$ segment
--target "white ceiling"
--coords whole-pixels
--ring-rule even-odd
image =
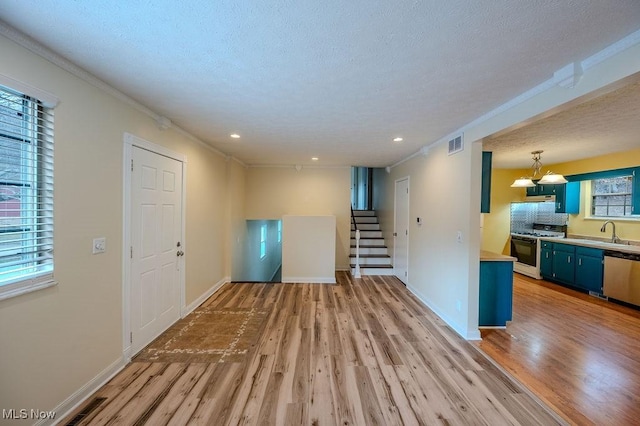
[[[553,76],[555,70],[588,57],[640,29],[640,2],[636,0],[438,0],[412,1],[326,0],[321,2],[273,0],[260,2],[239,0],[225,1],[192,0],[181,2],[158,0],[115,2],[111,0],[53,1],[43,4],[42,0],[1,0],[0,19],[163,116],[205,142],[249,164],[309,164],[311,155],[320,157],[319,165],[387,166],[401,160]],[[405,138],[402,143],[391,142],[396,135]],[[230,133],[241,134],[240,140],[231,140]]]
[[[483,150],[494,152],[492,160],[494,168],[529,168],[533,163],[531,151],[542,150],[541,159],[542,164],[546,165],[599,156],[604,154],[640,148],[640,76],[634,76],[634,81],[609,93],[571,107],[512,131],[483,139]]]

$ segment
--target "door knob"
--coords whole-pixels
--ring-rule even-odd
[[[179,257],[184,256],[184,252],[180,250],[177,251],[177,256]]]

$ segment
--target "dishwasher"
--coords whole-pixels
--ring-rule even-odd
[[[625,253],[614,251],[605,250],[604,255],[604,271],[603,294],[608,297],[635,305],[640,306],[640,254]]]

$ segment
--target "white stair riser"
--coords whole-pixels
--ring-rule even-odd
[[[356,215],[355,220],[355,221],[357,224],[366,223],[377,223],[378,221],[376,216],[363,216],[357,217]]]
[[[377,247],[373,248],[367,247],[360,247],[360,255],[366,255],[371,254],[384,255],[388,254],[388,250],[387,247],[382,246],[384,247]],[[349,253],[355,255],[356,253],[356,248],[352,247],[351,248],[351,252]]]
[[[387,276],[391,275],[395,275],[394,272],[393,268],[364,268],[360,268],[361,275],[383,275]],[[354,277],[355,275],[355,268],[351,268],[351,272]]]
[[[365,238],[382,238],[382,232],[380,231],[360,231],[360,236],[361,240]],[[355,238],[355,231],[351,231],[351,239]]]
[[[361,238],[360,241],[360,245],[363,246],[385,246],[385,241],[382,239],[371,239]],[[351,239],[351,245],[355,245],[355,239]]]
[[[358,224],[358,228],[360,231],[371,230],[380,230],[380,225],[376,223],[367,223],[363,224]],[[353,224],[351,226],[351,231],[355,231],[355,228]]]
[[[377,258],[372,258],[360,257],[360,265],[386,265],[390,264],[390,258],[388,257]],[[355,257],[351,257],[351,262],[355,264]]]

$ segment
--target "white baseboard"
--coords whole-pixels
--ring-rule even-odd
[[[443,320],[448,325],[457,333],[466,340],[481,340],[480,331],[477,329],[466,332],[461,329],[454,321],[445,314],[438,308],[429,302],[418,290],[411,286],[412,285],[407,284],[407,288],[412,293],[424,304]]]
[[[224,277],[215,284],[208,290],[195,300],[187,306],[183,308],[181,317],[183,318],[192,312],[203,303],[225,284],[231,281],[231,277]]]
[[[123,369],[126,365],[124,359],[120,357],[91,380],[75,392],[52,410],[56,413],[56,419],[41,420],[35,423],[36,426],[49,425],[53,425],[60,421],[69,415],[90,397],[94,393],[104,385]]]
[[[318,283],[335,284],[336,280],[335,276],[329,277],[294,277],[282,276],[282,283]]]

